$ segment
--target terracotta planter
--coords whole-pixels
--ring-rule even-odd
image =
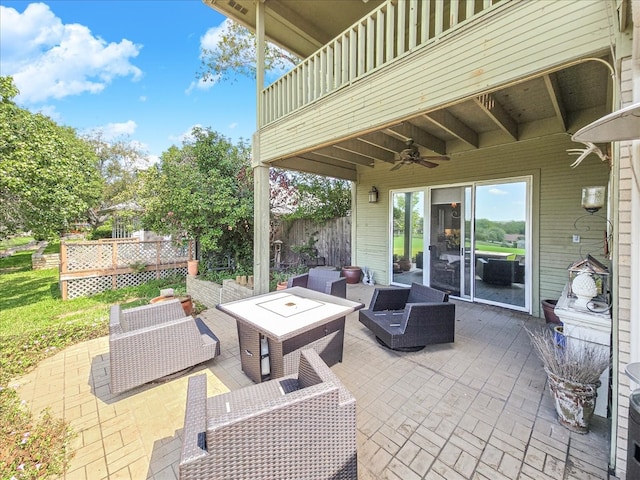
[[[284,282],[278,282],[276,286],[276,290],[278,291],[286,289],[288,286],[288,282],[286,281]]]
[[[399,260],[398,263],[399,266],[402,271],[408,271],[410,270],[412,265],[411,261],[407,260]]]
[[[190,295],[187,295],[178,297],[170,296],[160,296],[152,298],[148,303],[153,304],[160,302],[174,299],[178,298],[180,300],[181,304],[186,316],[191,315],[193,310],[193,304],[192,299]]]
[[[362,273],[362,269],[357,266],[346,266],[342,268],[342,274],[346,279],[346,284],[356,284],[360,282],[361,277]]]
[[[546,300],[542,300],[541,303],[546,322],[547,324],[551,323],[560,325],[562,323],[558,316],[555,314],[554,309],[557,303],[557,300],[552,300],[548,299]]]
[[[199,275],[198,274],[198,268],[199,260],[189,260],[187,261],[188,271],[188,275],[195,276]]]

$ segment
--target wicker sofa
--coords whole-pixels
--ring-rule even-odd
[[[308,273],[299,275],[289,278],[288,283],[288,288],[299,286],[342,298],[346,298],[346,278],[341,276],[341,272],[337,270],[333,270],[320,268],[311,268]]]
[[[179,476],[180,480],[193,479],[274,480],[299,479],[357,479],[356,430],[356,404],[355,399],[313,349],[301,350],[298,373],[212,397],[207,399],[206,376],[200,375],[189,379]]]
[[[219,340],[208,328],[201,319],[185,316],[180,300],[176,299],[124,310],[118,305],[111,306],[109,332],[111,386],[112,394],[118,394],[135,387],[209,360],[220,354]]]
[[[448,294],[427,286],[414,283],[410,288],[375,288],[369,308],[359,312],[359,321],[373,332],[379,342],[389,348],[402,351],[414,351],[419,350],[430,344],[447,343],[454,342],[455,330],[455,305],[448,302]]]

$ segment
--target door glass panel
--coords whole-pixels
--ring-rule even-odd
[[[429,277],[430,286],[449,293],[451,296],[461,296],[461,279],[466,276],[463,258],[464,251],[461,247],[461,239],[465,239],[463,231],[465,212],[463,201],[464,189],[459,187],[433,189],[431,195],[430,224],[430,235],[429,254],[430,258]]]
[[[502,304],[525,308],[527,304],[527,280],[526,269],[528,252],[526,251],[527,227],[527,181],[496,183],[488,185],[477,185],[475,191],[475,236],[474,255],[475,267],[474,298],[494,304]]]
[[[393,230],[391,262],[392,266],[392,284],[410,285],[412,282],[423,283],[424,243],[424,193],[420,191],[412,191],[410,192],[400,192],[392,194],[393,208]]]
[[[472,197],[472,187],[464,187],[464,195],[463,210],[464,222],[462,230],[464,266],[463,266],[461,290],[460,295],[461,298],[470,299],[472,295],[471,286],[471,282],[473,250],[471,247],[472,243],[472,214],[473,210]]]

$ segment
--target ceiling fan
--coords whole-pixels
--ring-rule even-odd
[[[414,143],[413,139],[409,138],[406,142],[407,147],[399,153],[400,162],[398,164],[391,168],[391,171],[398,169],[404,165],[417,164],[430,168],[434,168],[438,166],[438,164],[428,160],[449,160],[449,157],[445,155],[422,156],[418,148]]]

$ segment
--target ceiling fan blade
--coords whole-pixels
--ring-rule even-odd
[[[438,166],[438,164],[421,159],[415,162],[417,163],[428,168],[434,168]]]
[[[447,161],[451,158],[445,155],[436,155],[432,156],[422,156],[421,159],[425,160],[432,160]]]
[[[402,164],[404,163],[400,162],[398,163],[391,168],[390,171],[393,171],[398,169],[404,165]]]

